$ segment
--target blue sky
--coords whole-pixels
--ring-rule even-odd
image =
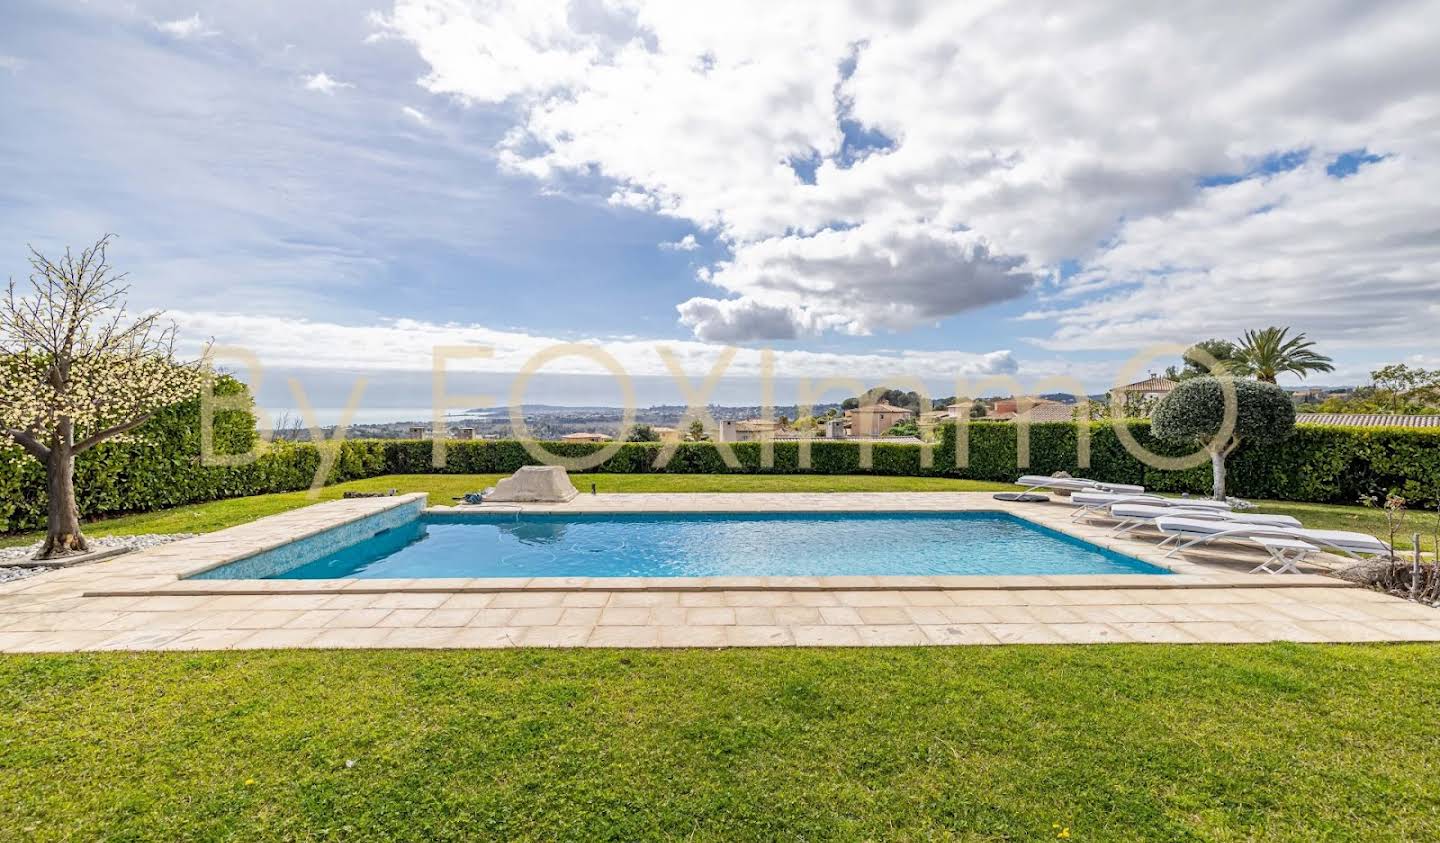
[[[0,34],[0,226],[7,273],[23,277],[26,242],[48,251],[117,233],[112,259],[133,276],[135,305],[172,310],[192,346],[207,338],[251,347],[274,373],[265,400],[285,404],[284,374],[299,375],[328,406],[356,373],[374,376],[373,406],[424,404],[434,343],[494,344],[495,360],[473,365],[493,385],[552,342],[593,341],[642,378],[641,402],[678,399],[652,346],[667,343],[697,379],[728,344],[742,347],[735,374],[755,375],[760,347],[774,349],[781,378],[855,377],[871,383],[910,373],[945,393],[954,379],[1010,374],[1027,384],[1061,374],[1101,390],[1140,349],[1284,323],[1309,333],[1339,364],[1334,382],[1360,381],[1372,365],[1397,360],[1440,365],[1428,336],[1440,308],[1440,247],[1435,236],[1440,61],[1413,20],[1435,18],[1436,3],[1383,3],[1350,8],[1274,3],[1259,22],[1207,6],[1139,20],[1127,4],[967,6],[952,4],[686,5],[621,0],[351,3],[17,2]],[[531,398],[566,404],[591,366],[572,360],[548,369]],[[739,377],[722,398],[745,401],[755,385]]]

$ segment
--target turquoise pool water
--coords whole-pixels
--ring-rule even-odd
[[[274,578],[297,579],[469,577],[681,577],[730,576],[1110,574],[1168,574],[1165,570],[1003,513],[934,513],[587,515],[520,515],[511,514],[423,515],[384,527],[377,535],[369,530],[344,547],[325,547],[309,556],[271,552],[204,573],[202,578]]]

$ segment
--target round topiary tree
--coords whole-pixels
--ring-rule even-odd
[[[1226,459],[1242,441],[1267,442],[1279,441],[1292,434],[1295,422],[1295,412],[1290,396],[1278,385],[1257,381],[1198,377],[1183,381],[1158,403],[1151,417],[1151,431],[1158,439],[1203,445],[1211,457],[1214,482],[1213,493],[1216,500],[1225,499]],[[1235,398],[1235,417],[1226,437],[1220,438],[1226,431],[1226,385],[1233,386]]]

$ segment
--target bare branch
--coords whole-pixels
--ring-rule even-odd
[[[87,450],[105,440],[128,432],[138,427],[153,418],[154,413],[148,413],[142,416],[97,432],[87,437],[74,445],[73,452],[77,454]]]
[[[3,433],[8,436],[43,464],[48,459],[50,450],[27,432],[14,429],[4,429]]]
[[[0,299],[0,429],[31,431],[43,438],[67,425],[87,447],[102,439],[130,429],[131,422],[198,392],[198,367],[175,360],[175,325],[162,323],[160,312],[132,316],[125,308],[125,275],[112,269],[106,253],[113,236],[108,234],[78,254],[69,250],[53,261],[31,246],[30,294],[21,296],[12,279]]]

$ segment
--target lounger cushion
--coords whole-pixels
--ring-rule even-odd
[[[1344,549],[1352,552],[1373,553],[1384,553],[1390,550],[1386,543],[1368,534],[1350,531],[1324,530],[1251,524],[1246,524],[1232,520],[1216,520],[1176,517],[1156,518],[1155,525],[1162,533],[1169,534],[1175,533],[1197,535],[1215,534],[1232,532],[1236,538],[1254,535],[1284,536],[1304,540],[1320,546]]]
[[[1210,534],[1245,531],[1257,535],[1272,535],[1296,537],[1298,528],[1239,522],[1227,519],[1187,518],[1183,516],[1170,515],[1157,518],[1154,525],[1163,533]]]
[[[1096,484],[1092,481],[1075,478],[1065,478],[1034,475],[1028,475],[1017,478],[1016,485],[1031,486],[1043,486],[1057,488],[1088,489],[1096,489]]]
[[[1370,552],[1389,552],[1389,546],[1383,541],[1368,534],[1350,531],[1311,529],[1302,529],[1297,531],[1299,537],[1310,542],[1327,546],[1358,550],[1370,549]]]
[[[1151,494],[1135,494],[1092,491],[1074,492],[1070,497],[1071,504],[1082,506],[1104,506],[1122,503],[1127,504],[1148,505],[1199,509],[1230,510],[1232,506],[1227,502],[1204,499],[1178,498],[1169,498]]]
[[[1244,525],[1250,524],[1291,527],[1302,527],[1301,522],[1291,516],[1264,514],[1242,514],[1230,512],[1215,512],[1213,516],[1208,515],[1202,516],[1204,520],[1214,519]],[[1110,508],[1111,514],[1117,518],[1136,519],[1148,519],[1172,517],[1183,507],[1173,506],[1160,506],[1145,504],[1117,504]]]
[[[1105,491],[1132,493],[1141,493],[1145,491],[1143,486],[1113,483],[1104,483],[1083,478],[1067,478],[1036,475],[1025,475],[1015,481],[1016,485],[1036,487],[1045,487],[1059,489]]]
[[[1167,500],[1157,495],[1107,492],[1088,490],[1073,493],[1070,497],[1070,502],[1077,505],[1102,506],[1118,502],[1125,502],[1142,503],[1146,501],[1160,501]]]

